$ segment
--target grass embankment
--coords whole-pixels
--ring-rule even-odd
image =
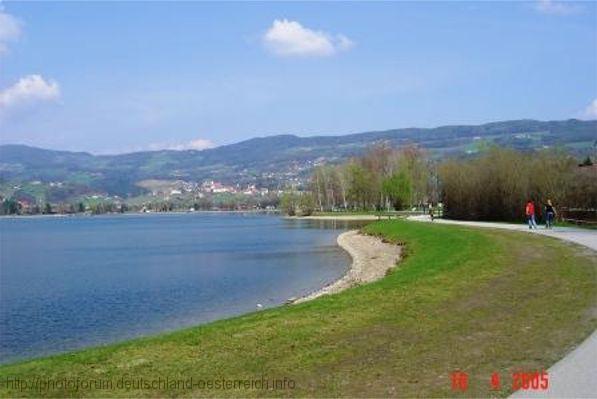
[[[594,253],[553,239],[522,233],[397,221],[383,221],[365,227],[368,232],[406,243],[407,255],[398,269],[381,281],[300,305],[286,306],[161,336],[0,367],[0,396],[197,396],[202,395],[219,396],[454,396],[450,383],[450,374],[458,368],[469,373],[468,396],[506,396],[509,392],[511,371],[546,369],[597,327],[595,313],[597,298],[597,261]],[[43,391],[10,389],[7,381],[41,379],[110,379],[116,389],[120,378],[152,380],[163,379],[258,379],[262,377],[295,380],[295,390],[268,391],[244,389],[228,390],[207,389],[109,390],[63,390]],[[490,391],[489,379],[492,372],[502,373],[502,391]]]

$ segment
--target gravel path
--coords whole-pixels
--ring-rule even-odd
[[[400,258],[401,246],[383,242],[380,238],[360,234],[357,230],[352,230],[347,232],[340,234],[337,239],[338,244],[349,253],[353,260],[351,267],[347,273],[342,278],[331,284],[315,292],[293,302],[296,303],[304,302],[325,295],[337,293],[353,286],[375,281],[383,278],[388,270],[394,268]]]
[[[510,397],[515,398],[597,398],[597,330],[587,339],[548,370],[549,378],[549,388],[544,391],[517,391]],[[576,243],[597,251],[597,232],[585,229],[557,227],[552,230],[545,230],[543,227],[530,231],[527,225],[481,222],[456,221],[437,219],[432,223],[441,223],[494,228],[522,231],[526,231],[533,234],[540,234]],[[410,220],[430,222],[428,216],[409,217]]]

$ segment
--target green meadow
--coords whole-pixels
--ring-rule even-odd
[[[365,232],[404,245],[404,257],[397,268],[382,280],[299,305],[288,305],[163,335],[134,340],[0,367],[0,397],[78,396],[93,397],[253,396],[386,397],[507,396],[511,391],[511,372],[545,370],[597,328],[597,256],[589,250],[546,237],[524,233],[392,220],[373,223],[364,228]],[[463,393],[451,391],[451,375],[456,369],[468,373],[468,389]],[[279,381],[278,389],[262,389],[248,380]],[[493,372],[501,376],[500,390],[493,390],[489,382]],[[184,386],[191,378],[195,386]]]

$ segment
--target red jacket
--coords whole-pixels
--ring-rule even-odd
[[[535,213],[535,207],[533,202],[529,201],[526,206],[526,215],[529,216],[534,215]]]

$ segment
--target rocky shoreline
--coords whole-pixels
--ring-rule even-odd
[[[340,279],[326,286],[321,289],[301,298],[290,301],[293,303],[301,303],[326,295],[334,294],[355,286],[376,281],[384,277],[388,271],[396,267],[400,259],[401,247],[397,245],[384,242],[379,238],[362,234],[357,230],[353,230],[340,234],[337,239],[338,245],[348,252],[353,259],[351,267],[345,275]]]

